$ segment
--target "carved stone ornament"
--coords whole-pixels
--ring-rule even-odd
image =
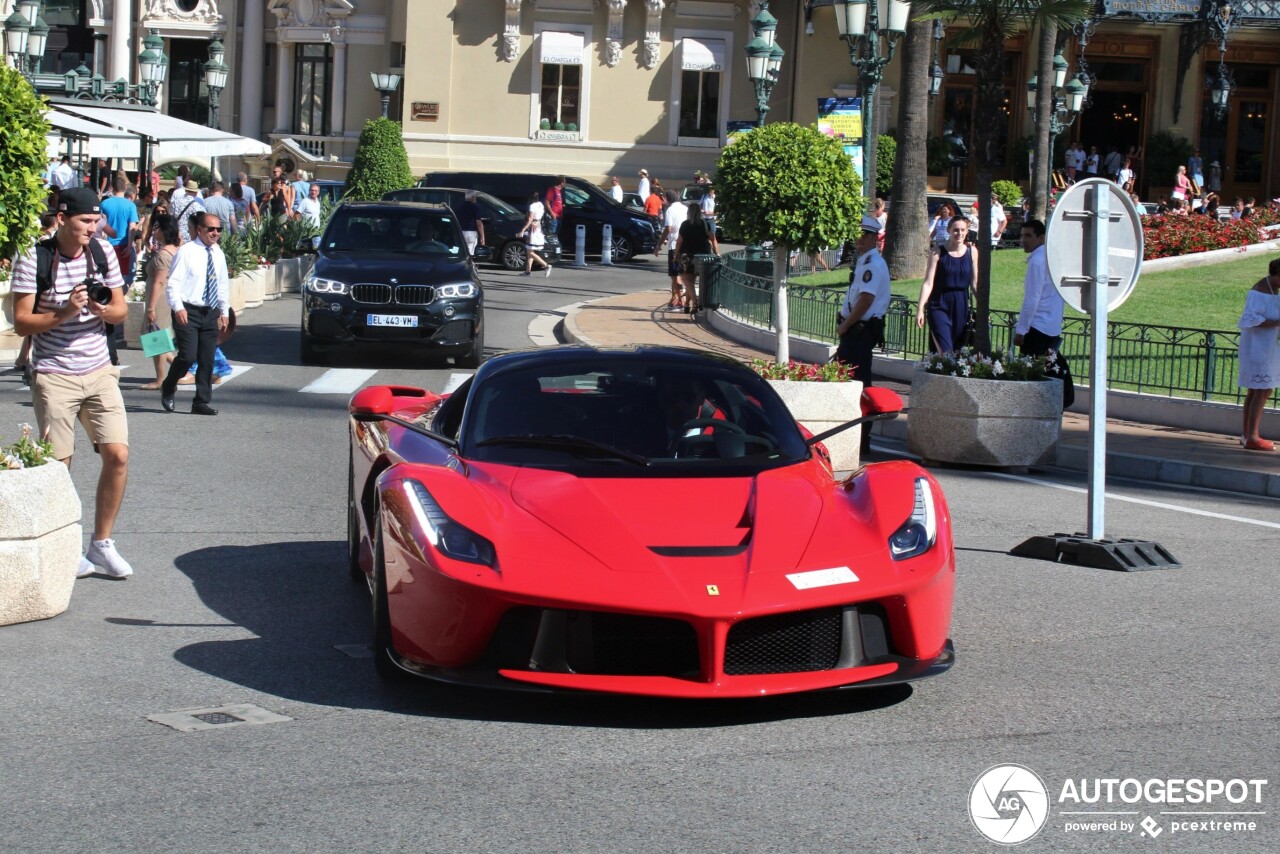
[[[179,4],[178,0],[147,0],[144,21],[148,26],[164,22],[186,23],[221,24],[225,18],[218,10],[218,0],[200,0],[190,9],[184,8],[192,4],[188,3]]]
[[[625,0],[608,0],[608,18],[606,48],[606,64],[610,67],[617,66],[621,58],[623,30],[623,18],[625,6]]]
[[[646,21],[645,36],[643,46],[643,64],[646,69],[653,69],[658,65],[661,42],[661,17],[666,5],[663,0],[646,0]]]
[[[515,61],[519,53],[520,39],[520,21],[522,0],[505,0],[505,6],[506,10],[502,46],[502,60],[509,62]]]
[[[330,29],[341,24],[355,9],[351,0],[269,0],[268,9],[277,17],[277,27],[311,27],[321,29]]]

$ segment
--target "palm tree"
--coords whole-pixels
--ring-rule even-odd
[[[971,61],[975,70],[974,143],[971,149],[975,162],[979,208],[979,232],[978,236],[979,274],[976,312],[977,316],[978,349],[990,352],[989,317],[991,242],[990,216],[991,187],[999,140],[996,131],[1005,121],[1002,112],[1004,100],[1004,45],[1006,40],[1024,28],[1051,24],[1056,27],[1068,27],[1090,15],[1092,4],[1086,0],[917,0],[911,6],[922,18],[967,19],[969,29],[955,40],[957,44],[973,44],[977,49]]]
[[[886,259],[892,279],[913,278],[923,275],[929,240],[928,229],[926,163],[928,125],[929,71],[932,55],[932,23],[922,20],[909,23],[904,40],[901,73],[897,156],[894,171],[892,190],[893,207],[886,234]]]

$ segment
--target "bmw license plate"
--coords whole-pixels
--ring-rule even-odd
[[[418,316],[394,315],[370,314],[368,317],[368,326],[374,326],[397,327],[418,327]]]

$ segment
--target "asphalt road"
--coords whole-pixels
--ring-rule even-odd
[[[941,468],[960,548],[953,634],[959,661],[949,674],[904,688],[712,703],[493,694],[418,684],[384,689],[367,658],[369,599],[344,571],[345,393],[303,392],[327,370],[297,364],[298,300],[289,297],[246,313],[226,354],[244,370],[215,391],[216,419],[161,412],[157,393],[133,390],[151,371],[137,351],[125,354],[132,450],[131,480],[116,539],[137,572],[129,581],[78,580],[69,612],[53,620],[0,630],[0,851],[339,851],[948,852],[997,850],[968,819],[969,791],[984,769],[1019,762],[1043,777],[1054,805],[1041,834],[1018,848],[1028,851],[1280,851],[1275,569],[1280,517],[1275,501],[1121,484],[1108,505],[1108,534],[1157,540],[1184,562],[1184,568],[1127,575],[1010,558],[1006,550],[1030,535],[1084,527],[1086,499],[1058,474],[1035,473],[1023,478]],[[528,326],[539,314],[578,301],[662,284],[662,272],[652,260],[641,271],[559,270],[549,280],[488,273],[489,351],[528,346]],[[1266,778],[1261,804],[1061,804],[1056,799],[1065,781],[1096,778]],[[252,703],[290,720],[182,733],[146,719],[148,714]],[[363,381],[446,386],[459,372],[445,365],[416,370],[385,357],[343,365],[374,372]],[[14,376],[0,377],[0,436],[34,418]],[[1116,830],[1066,831],[1068,820],[1139,821],[1150,814],[1161,826],[1156,839]],[[98,464],[82,439],[72,471],[89,516]],[[1254,820],[1247,832],[1174,831],[1171,821]],[[1244,817],[1160,815],[1185,810],[1264,812]],[[1067,816],[1064,811],[1128,811],[1124,816]]]

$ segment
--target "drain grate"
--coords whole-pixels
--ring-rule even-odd
[[[212,725],[218,725],[244,722],[244,719],[235,716],[220,712],[210,713],[192,714],[191,717]]]
[[[207,708],[197,708],[147,716],[147,720],[166,726],[181,732],[193,732],[212,729],[224,729],[247,725],[256,725],[288,721],[292,719],[252,704],[243,703]]]

